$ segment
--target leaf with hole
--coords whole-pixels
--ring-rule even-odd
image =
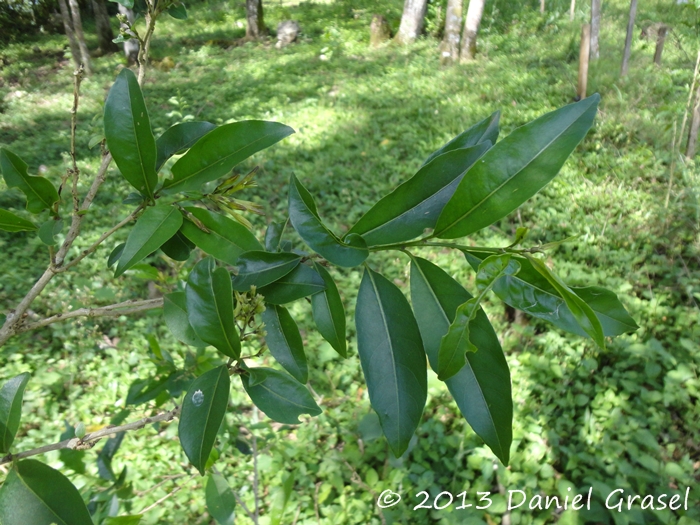
[[[240,376],[243,386],[255,405],[271,419],[278,422],[288,424],[299,424],[298,416],[305,413],[315,417],[322,412],[306,387],[298,381],[287,374],[270,368],[250,368],[248,373]]]
[[[6,381],[0,389],[0,453],[5,454],[9,451],[19,427],[21,418],[23,394],[30,377],[30,373],[22,373]]]
[[[312,313],[316,326],[319,332],[343,358],[347,357],[346,327],[345,312],[341,298],[336,285],[329,273],[324,267],[317,263],[314,263],[314,267],[324,281],[325,286],[325,290],[311,296]]]
[[[30,176],[27,171],[28,167],[26,163],[19,157],[6,148],[0,148],[0,168],[6,183],[9,188],[17,188],[24,193],[27,199],[26,209],[30,212],[35,214],[39,213],[48,208],[51,208],[59,199],[58,193],[52,183],[48,180],[42,177],[34,176]]]
[[[265,326],[266,335],[265,340],[272,355],[281,366],[303,385],[308,381],[308,368],[301,335],[294,320],[286,308],[272,304],[267,304],[266,309],[261,316]]]

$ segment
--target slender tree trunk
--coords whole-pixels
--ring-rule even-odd
[[[484,0],[469,0],[469,2],[462,40],[460,58],[461,62],[467,62],[474,59],[477,51],[477,36],[484,8]]]
[[[400,24],[399,29],[395,37],[395,41],[400,44],[409,44],[414,42],[420,35],[423,27],[424,19],[427,7],[427,0],[405,0],[404,7]]]
[[[59,7],[64,27],[65,32],[69,42],[69,45],[74,64],[76,71],[79,67],[81,62],[81,52],[73,30],[72,20],[65,0],[58,0]]]
[[[540,0],[540,14],[544,15],[545,11],[545,0]]]
[[[446,11],[446,15],[444,35],[440,48],[441,55],[440,60],[442,64],[450,64],[458,60],[459,56],[459,50],[460,36],[462,25],[462,12],[463,4],[462,0],[448,0]]]
[[[588,70],[590,46],[590,42],[591,28],[589,23],[582,26],[582,32],[580,45],[579,70],[577,98],[580,100],[586,98]]]
[[[571,0],[570,9],[570,20],[573,21],[575,17],[576,0]]]
[[[97,36],[99,45],[99,53],[102,55],[109,53],[117,52],[119,49],[118,45],[113,42],[114,36],[110,22],[109,14],[104,0],[91,0],[95,19]]]
[[[621,76],[626,76],[628,71],[632,40],[633,36],[637,5],[637,0],[631,0],[627,27],[627,31],[621,69]]]
[[[654,63],[660,66],[666,36],[668,27],[663,25],[659,28],[658,33],[657,40],[654,58]]]
[[[600,57],[599,44],[599,38],[601,18],[601,4],[602,0],[591,0],[591,17],[590,56],[590,60],[596,60]]]
[[[695,95],[695,101],[693,106],[693,110],[688,141],[686,151],[686,158],[691,159],[695,156],[699,130],[700,132],[700,86]]]
[[[262,0],[246,0],[247,27],[246,32],[246,37],[254,39],[258,39],[267,33],[267,31],[264,23],[263,12],[263,7]]]
[[[69,5],[72,16],[73,28],[75,36],[79,46],[83,66],[87,75],[91,74],[91,61],[89,51],[85,42],[85,39],[83,31],[79,5],[77,0],[68,0]]]
[[[139,43],[137,39],[134,38],[124,41],[124,51],[128,64],[133,65],[138,63]],[[126,17],[129,23],[133,25],[135,18],[135,14],[133,10],[127,8],[120,4],[118,6],[119,13]],[[124,24],[120,24],[121,28],[124,29],[128,26]]]

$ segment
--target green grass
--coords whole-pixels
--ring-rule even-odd
[[[635,39],[629,77],[618,76],[628,2],[605,2],[600,61],[591,65],[589,89],[603,96],[594,128],[550,186],[509,217],[472,237],[475,244],[506,245],[518,226],[530,227],[529,242],[549,242],[580,234],[552,254],[554,268],[572,285],[603,285],[616,292],[641,327],[637,333],[615,339],[604,354],[590,341],[560,332],[535,319],[512,323],[497,300],[486,304],[511,366],[515,412],[512,464],[504,469],[466,424],[439,381],[430,375],[428,404],[414,445],[403,459],[392,458],[382,437],[378,439],[356,353],[353,324],[349,323],[351,356],[343,362],[314,331],[306,302],[295,304],[291,311],[300,322],[313,370],[310,382],[325,413],[294,428],[270,424],[236,387],[220,444],[221,458],[217,465],[248,506],[252,505],[253,459],[234,447],[236,436],[250,445],[250,431],[258,436],[263,521],[280,514],[283,477],[293,472],[295,486],[281,523],[380,523],[375,497],[387,488],[401,493],[405,501],[383,513],[388,523],[499,523],[505,510],[505,498],[496,494],[489,510],[414,510],[418,491],[468,493],[467,503],[477,503],[476,492],[518,489],[550,495],[595,487],[591,512],[513,510],[510,523],[695,523],[700,520],[697,504],[687,512],[609,513],[600,498],[616,487],[635,494],[681,491],[691,485],[691,502],[697,503],[699,475],[700,255],[698,170],[693,162],[677,165],[666,208],[674,124],[679,130],[694,66],[696,33],[680,24],[685,15],[662,2],[640,3],[638,20],[663,20],[674,26],[661,69],[652,65],[653,45]],[[284,217],[288,176],[295,172],[315,197],[322,215],[339,233],[346,230],[383,194],[415,172],[428,154],[465,128],[500,108],[503,136],[529,120],[572,101],[576,87],[578,36],[587,12],[580,10],[574,23],[568,21],[568,1],[548,2],[549,14],[543,19],[532,6],[494,0],[487,6],[478,61],[464,66],[440,68],[435,41],[426,37],[411,47],[368,49],[371,14],[384,13],[396,28],[403,2],[269,2],[265,15],[270,28],[288,17],[301,22],[302,41],[279,51],[270,42],[235,45],[244,32],[245,13],[240,5],[213,0],[191,4],[188,23],[164,18],[153,43],[153,65],[143,90],[156,133],[189,117],[218,123],[253,118],[277,120],[295,128],[296,134],[241,166],[241,172],[260,164],[259,184],[250,197],[263,205],[269,217],[252,219],[261,236],[267,220]],[[170,337],[157,311],[139,318],[60,324],[12,340],[1,353],[2,380],[24,371],[31,372],[17,451],[57,440],[64,422],[104,425],[122,409],[129,384],[156,372],[148,356],[150,334],[181,363],[197,359],[200,367],[211,366],[212,355],[192,356]],[[63,36],[44,36],[0,48],[0,142],[56,183],[67,166],[72,77]],[[194,477],[177,442],[175,424],[129,433],[112,464],[117,474],[125,467],[132,492],[120,493],[120,513],[139,511],[180,485],[185,487],[145,516],[144,523],[211,523],[204,506],[202,479]],[[93,303],[104,304],[144,296],[145,282],[132,275],[116,280],[104,263],[111,249],[126,237],[121,231],[75,272],[59,276],[32,308],[40,316]],[[10,309],[40,272],[49,255],[34,234],[0,234],[3,253],[0,303]],[[95,74],[84,82],[79,117],[79,166],[86,176],[97,169],[98,152],[86,146],[98,128],[102,102],[122,63],[121,55],[95,59]],[[130,208],[120,203],[129,191],[113,170],[74,250],[85,248]],[[62,468],[87,495],[110,486],[98,478],[94,451],[87,451],[84,474]],[[464,259],[451,252],[423,252],[470,288],[474,279]],[[407,260],[381,256],[371,262],[407,290]],[[359,273],[336,271],[348,315],[352,320]],[[14,190],[0,194],[0,207],[22,213],[22,196]],[[132,411],[130,420],[150,412],[154,404]],[[63,467],[58,453],[42,458],[54,466]],[[150,491],[166,475],[182,475]],[[155,264],[176,276],[162,259]],[[239,523],[249,523],[239,509]]]

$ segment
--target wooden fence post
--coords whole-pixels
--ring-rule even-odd
[[[582,28],[581,41],[580,46],[579,65],[578,88],[577,94],[579,100],[586,98],[587,82],[589,60],[591,28],[590,24],[584,24]]]

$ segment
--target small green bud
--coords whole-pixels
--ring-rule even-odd
[[[76,437],[82,439],[86,434],[86,428],[84,423],[82,422],[81,422],[76,425],[74,430],[75,434]]]

